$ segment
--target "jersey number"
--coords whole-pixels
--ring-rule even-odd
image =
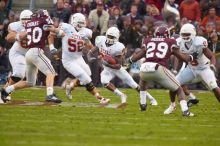
[[[32,31],[32,28],[28,28],[27,31],[28,35],[27,36],[28,41],[27,44],[29,45],[32,43],[30,42],[37,43],[41,40],[42,36],[42,29],[39,27],[34,27]]]
[[[164,58],[166,55],[168,50],[168,46],[167,43],[163,42],[158,43],[160,44],[153,43],[155,42],[151,42],[147,44],[147,47],[146,58],[151,58],[155,56],[158,58]]]
[[[71,52],[81,52],[84,45],[84,42],[82,40],[78,40],[69,38],[68,41],[69,48],[67,49]]]

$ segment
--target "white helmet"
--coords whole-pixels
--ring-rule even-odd
[[[23,10],[20,14],[20,21],[23,21],[30,20],[32,13],[33,15],[32,11],[28,10]]]
[[[106,35],[106,43],[111,45],[118,41],[119,39],[120,33],[117,27],[111,27],[107,30]]]
[[[185,42],[190,42],[196,35],[196,30],[194,26],[192,24],[188,23],[186,24],[185,24],[181,27],[180,34],[181,39]]]
[[[78,31],[83,28],[86,27],[86,19],[84,15],[80,13],[76,13],[72,15],[71,18],[70,22],[72,26],[76,28]]]

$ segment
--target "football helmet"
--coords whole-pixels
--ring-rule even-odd
[[[106,35],[106,43],[110,45],[111,45],[118,41],[119,39],[120,33],[117,27],[111,27],[107,30]]]
[[[23,25],[26,21],[27,21],[31,19],[32,13],[33,15],[32,11],[28,10],[23,10],[20,14],[19,18]]]
[[[71,18],[70,22],[73,27],[76,28],[77,32],[78,31],[83,28],[86,27],[86,19],[84,15],[80,13],[76,13],[72,15]]]
[[[169,38],[170,36],[170,30],[165,26],[161,26],[157,27],[154,33],[155,38],[156,37],[163,38]]]
[[[186,24],[185,24],[181,27],[180,31],[180,35],[181,39],[185,42],[190,42],[196,35],[196,30],[194,26],[192,24],[188,23]]]
[[[43,9],[40,9],[36,11],[32,16],[34,17],[41,18],[45,18],[50,17],[48,11]]]

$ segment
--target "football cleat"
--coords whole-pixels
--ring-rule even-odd
[[[175,106],[171,105],[164,111],[164,114],[170,114],[174,112],[176,108]]]
[[[187,106],[190,107],[199,103],[199,100],[197,99],[189,99],[187,102]]]
[[[150,102],[151,105],[153,106],[157,106],[158,104],[156,100],[154,99],[153,98]]]
[[[126,102],[120,104],[115,108],[121,108],[122,109],[126,108],[127,104]]]
[[[182,115],[187,117],[191,117],[195,115],[188,110],[187,110],[183,112]]]
[[[140,104],[140,111],[146,111],[147,107],[147,104]]]
[[[110,99],[105,98],[101,98],[99,101],[100,104],[103,105],[108,105],[110,103]]]
[[[3,103],[7,103],[5,102],[10,101],[6,98],[10,95],[4,90],[6,89],[2,89],[1,92],[1,101],[0,102]]]
[[[55,94],[51,94],[53,95],[46,96],[46,101],[48,102],[61,103],[63,101],[58,98],[58,96],[57,98]]]
[[[72,98],[72,87],[71,89],[70,85],[66,85],[65,89],[66,91],[66,95],[69,100],[73,99]]]

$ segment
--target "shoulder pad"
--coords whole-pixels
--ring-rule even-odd
[[[206,48],[208,47],[207,39],[203,38],[205,37],[200,36],[196,36],[193,41],[194,41],[194,45],[197,47]]]
[[[124,44],[123,44],[119,42],[118,41],[115,45],[115,50],[116,48],[115,52],[114,56],[115,54],[115,56],[122,55],[123,51],[122,53],[123,49],[125,49],[125,48]]]

